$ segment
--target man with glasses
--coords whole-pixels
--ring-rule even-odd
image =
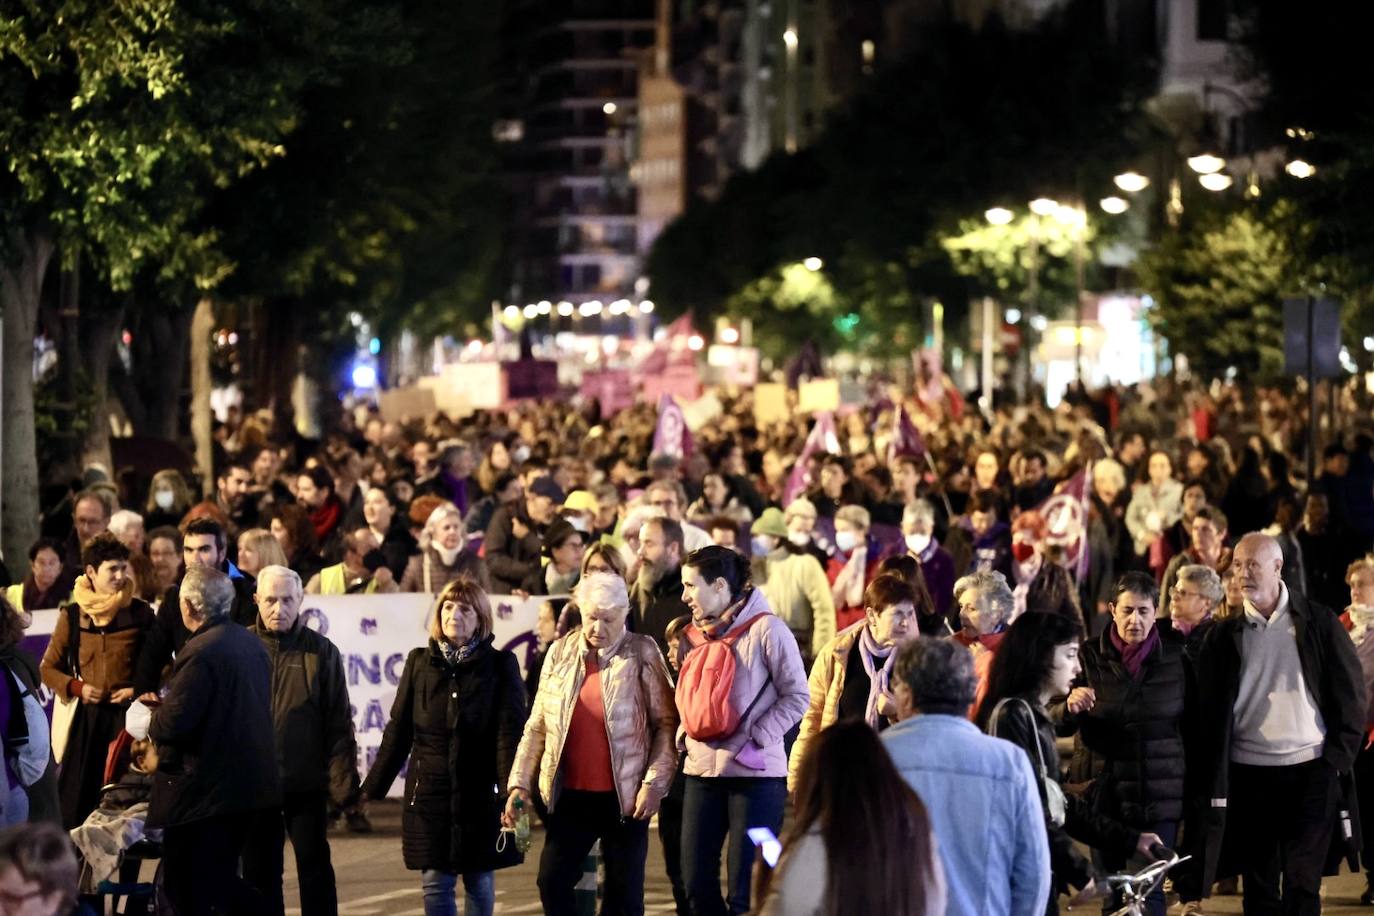
[[[686,522],[683,517],[687,501],[682,485],[673,479],[656,480],[647,489],[644,497],[647,504],[663,512],[666,517],[680,524],[682,528],[686,554],[713,544],[709,533],[699,527]]]

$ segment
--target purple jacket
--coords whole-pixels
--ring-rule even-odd
[[[773,615],[761,590],[754,589],[731,628],[731,632],[761,614],[768,614],[770,619],[748,629],[735,644],[736,664],[731,700],[737,710],[749,710],[736,732],[724,738],[702,741],[689,737],[683,727],[679,731],[679,747],[686,751],[684,771],[687,776],[716,777],[787,777],[787,760],[783,740],[787,731],[800,721],[810,702],[807,676],[795,638],[784,621]],[[761,770],[750,769],[735,762],[735,756],[750,739],[761,749],[765,767]]]

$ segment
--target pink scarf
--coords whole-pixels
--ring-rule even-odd
[[[1109,631],[1111,641],[1121,654],[1122,662],[1132,679],[1138,679],[1145,660],[1160,641],[1158,627],[1152,628],[1146,639],[1141,642],[1133,644],[1127,644],[1119,635],[1113,626]]]

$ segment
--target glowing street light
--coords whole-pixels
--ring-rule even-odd
[[[1054,215],[1060,206],[1056,200],[1042,197],[1030,201],[1029,206],[1031,212],[1038,216],[1047,217]]]
[[[700,335],[693,334],[688,341],[688,346],[690,350],[699,351],[704,347],[704,339]]]
[[[643,300],[639,306],[639,311],[643,314],[647,315],[653,313],[655,306],[653,302],[649,300]]]
[[[985,216],[989,223],[1000,226],[1009,224],[1013,220],[1014,216],[1012,211],[1003,207],[994,207],[985,211]]]
[[[563,317],[570,317],[574,312],[575,308],[572,302],[566,301],[560,301],[557,307],[558,314]]]
[[[802,262],[804,267],[808,270],[813,272],[820,271],[824,265],[823,259],[813,256],[807,258]]]
[[[583,317],[588,317],[598,315],[601,313],[603,306],[599,300],[594,300],[583,303],[580,308],[580,312]]]
[[[547,300],[541,300],[537,305],[537,312],[541,315],[549,315],[552,310],[552,303]]]
[[[738,342],[740,336],[739,332],[736,328],[727,326],[721,330],[720,335],[721,341],[726,344],[734,344]]]
[[[613,115],[617,112],[617,107],[616,103],[608,101],[603,106],[603,112],[607,115]]]
[[[1199,176],[1199,182],[1201,186],[1210,191],[1217,192],[1223,191],[1232,186],[1233,180],[1231,176],[1224,173],[1217,172],[1215,173],[1203,174]]]
[[[1225,159],[1210,153],[1204,153],[1187,158],[1187,164],[1192,170],[1201,175],[1213,174],[1220,171],[1226,164]]]
[[[1128,209],[1129,205],[1125,199],[1117,196],[1110,196],[1100,200],[1099,204],[1102,210],[1110,214],[1116,215],[1123,213]]]
[[[1133,171],[1129,171],[1115,176],[1113,180],[1116,186],[1125,193],[1137,193],[1149,186],[1150,182],[1146,176]]]
[[[529,304],[524,307],[523,312],[524,317],[528,320],[532,320],[537,317],[539,313],[537,305],[533,304]]]
[[[783,41],[789,52],[795,52],[798,45],[798,36],[796,30],[789,27],[783,33]]]
[[[520,307],[512,304],[505,307],[503,311],[504,317],[509,320],[513,320],[519,317],[521,313]]]
[[[1300,179],[1304,179],[1312,177],[1316,173],[1316,168],[1310,163],[1302,159],[1295,159],[1285,164],[1285,170],[1290,176]]]

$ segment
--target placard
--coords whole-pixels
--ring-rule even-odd
[[[840,403],[840,388],[837,379],[821,379],[801,383],[799,387],[799,412],[810,413],[838,410]]]
[[[753,390],[755,423],[761,427],[788,420],[790,413],[787,402],[787,387],[783,383],[769,383],[757,384]]]

